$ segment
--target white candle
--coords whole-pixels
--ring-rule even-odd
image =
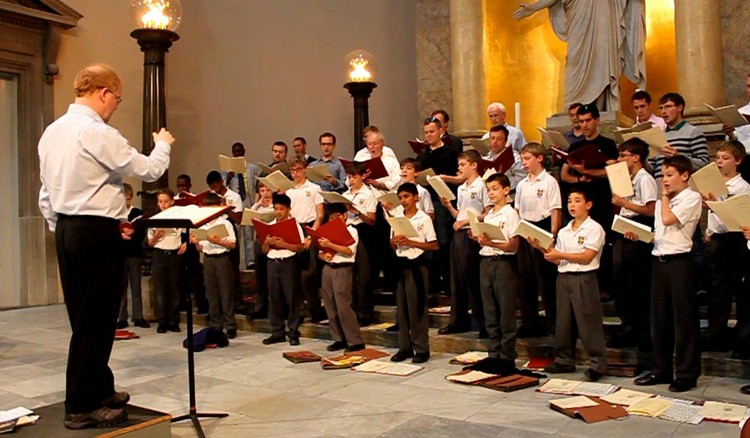
[[[516,127],[520,129],[521,121],[520,106],[520,102],[515,102],[515,127]]]

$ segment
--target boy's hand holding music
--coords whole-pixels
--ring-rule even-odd
[[[330,240],[324,237],[320,237],[318,240],[318,245],[322,248],[327,248],[331,247],[330,242]]]
[[[158,242],[159,241],[165,236],[165,231],[162,229],[158,230],[153,233],[153,239]]]
[[[549,250],[544,251],[544,256],[545,260],[558,264],[562,259],[562,253],[553,248],[547,249]],[[538,241],[537,244],[538,246]]]
[[[158,132],[156,132],[152,133],[153,137],[154,143],[156,143],[160,141],[164,141],[171,145],[175,142],[175,138],[173,137],[171,133],[164,128],[160,128],[162,129]]]
[[[548,252],[551,249],[547,248],[543,248],[540,244],[538,239],[534,238],[529,238],[527,240],[531,246],[537,249],[538,249],[544,253]]]
[[[208,237],[208,241],[213,244],[220,245],[224,246],[223,238],[221,238],[215,235],[209,235]]]
[[[662,147],[661,152],[663,154],[668,157],[670,157],[680,155],[680,152],[671,146],[667,145],[666,145]]]
[[[628,239],[632,241],[636,241],[638,240],[638,236],[633,232],[631,231],[630,231],[623,233],[623,235],[626,239]]]
[[[750,240],[750,226],[743,226],[739,227],[741,228],[743,235],[745,239]]]
[[[472,237],[482,246],[487,245],[491,242],[491,240],[486,234],[482,234],[475,237],[472,233]]]
[[[127,227],[123,229],[122,228],[121,235],[122,239],[125,240],[131,240],[131,238],[134,233],[135,232],[133,228]]]
[[[464,221],[458,221],[454,222],[453,227],[454,231],[457,231],[462,228],[469,224],[467,220],[462,220]]]
[[[179,247],[178,251],[178,255],[181,255],[185,253],[187,246],[187,244],[186,243],[182,243]]]
[[[612,199],[611,201],[613,205],[620,207],[625,207],[626,200],[622,197],[613,193],[612,195]]]

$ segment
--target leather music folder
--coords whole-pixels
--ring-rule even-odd
[[[299,234],[297,222],[292,218],[269,225],[255,219],[253,219],[253,225],[255,228],[259,241],[263,244],[268,236],[273,236],[282,238],[287,243],[294,244],[298,244],[302,243]]]
[[[586,169],[595,168],[605,164],[611,159],[600,151],[596,145],[592,144],[588,144],[569,153],[567,159],[572,162],[578,164],[583,163]]]
[[[195,205],[202,206],[203,202],[205,198],[210,192],[210,190],[207,190],[196,195],[186,192],[180,192],[179,198],[174,201],[174,205],[179,206]]]
[[[338,157],[338,158],[345,170],[351,165],[353,161],[351,160],[346,159],[342,157]]]
[[[487,388],[504,392],[512,392],[523,389],[533,387],[539,385],[539,378],[522,375],[518,374],[508,376],[492,378],[480,381],[477,385]]]
[[[417,140],[408,140],[408,143],[416,155],[420,155],[428,146],[427,143]]]
[[[508,146],[493,160],[483,159],[478,168],[478,173],[481,175],[485,173],[487,169],[491,168],[495,170],[499,173],[506,173],[515,162],[515,158],[513,152],[512,146]]]
[[[360,163],[365,165],[366,169],[370,172],[368,179],[377,179],[389,176],[388,173],[384,166],[381,158],[377,157]]]
[[[628,414],[624,407],[620,405],[613,405],[605,402],[597,398],[590,397],[591,400],[597,403],[597,406],[566,409],[562,409],[550,404],[551,408],[572,418],[579,418],[589,424],[609,420],[627,417]]]
[[[282,357],[294,363],[304,363],[319,362],[322,358],[321,356],[311,351],[299,351],[297,352],[283,352]]]
[[[344,221],[337,219],[333,219],[322,225],[316,230],[315,230],[305,225],[304,230],[312,239],[319,250],[332,255],[336,255],[336,251],[330,248],[321,248],[318,243],[320,238],[326,238],[333,244],[345,246],[350,246],[356,242],[349,232]]]

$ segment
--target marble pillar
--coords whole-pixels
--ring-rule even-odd
[[[484,60],[484,6],[482,1],[474,0],[450,0],[450,22],[452,73],[453,114],[451,114],[451,131],[457,135],[464,137],[480,136],[485,130],[487,95]]]
[[[721,2],[714,0],[681,0],[675,3],[675,20],[677,77],[678,91],[685,99],[688,112],[705,112],[703,104],[707,103],[716,106],[725,104],[721,11]]]

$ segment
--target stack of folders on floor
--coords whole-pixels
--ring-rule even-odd
[[[375,360],[372,360],[367,362],[357,365],[352,368],[353,371],[373,373],[397,376],[403,377],[411,375],[425,368],[417,365],[404,364],[402,363],[387,362]]]
[[[39,417],[39,415],[34,415],[34,412],[24,407],[18,407],[8,410],[0,411],[0,433],[6,433],[13,432],[17,427],[35,424]]]
[[[476,363],[488,357],[488,353],[480,351],[470,351],[456,356],[449,361],[450,364],[459,365],[471,365]]]
[[[554,357],[530,357],[529,361],[526,362],[523,366],[523,368],[532,371],[543,372],[545,367],[554,363]]]
[[[456,383],[479,386],[503,392],[511,392],[539,385],[539,378],[515,374],[504,376],[497,375],[474,370],[463,370],[446,376],[446,380]]]
[[[537,390],[540,392],[557,394],[576,395],[581,395],[599,397],[603,397],[616,391],[619,386],[604,383],[586,382],[563,379],[550,379]]]
[[[609,420],[625,418],[628,416],[628,412],[620,405],[613,405],[595,397],[591,398],[584,396],[574,396],[566,398],[550,400],[550,407],[555,410],[573,418],[579,418],[588,423],[594,423]]]
[[[282,353],[282,357],[294,363],[303,363],[320,362],[322,358],[321,356],[313,352],[309,351],[298,351],[296,352],[286,352]]]
[[[347,369],[364,363],[368,361],[389,356],[388,352],[367,348],[365,349],[348,353],[338,356],[330,358],[325,358],[321,359],[321,366],[324,370]]]

